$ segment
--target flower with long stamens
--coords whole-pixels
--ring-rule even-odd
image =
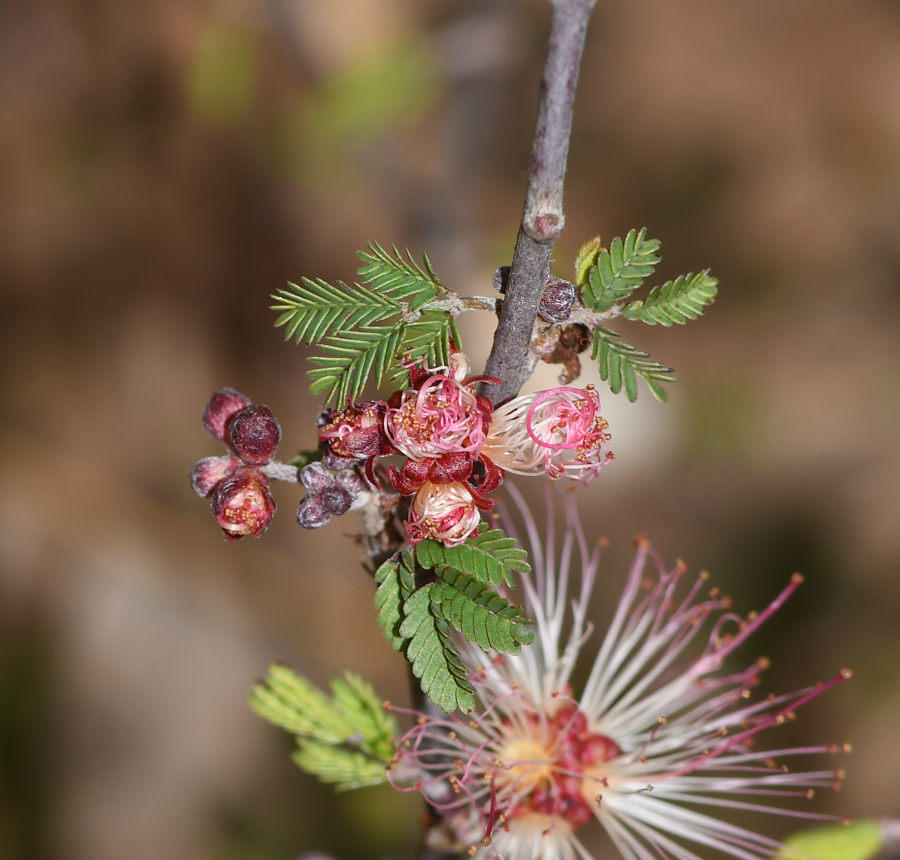
[[[464,483],[434,483],[426,480],[416,492],[411,505],[409,518],[405,524],[410,545],[414,545],[427,538],[442,542],[447,546],[457,546],[476,533],[480,520],[479,501]]]
[[[494,411],[487,439],[480,451],[503,470],[523,475],[548,474],[551,478],[570,477],[588,484],[614,456],[607,451],[608,425],[599,413],[600,401],[595,389],[589,385],[584,389],[561,387],[515,398]]]
[[[462,384],[452,377],[441,373],[435,373],[422,382],[420,386],[406,390],[396,399],[400,402],[389,402],[384,422],[385,432],[393,446],[412,460],[422,461],[448,454],[462,453],[477,457],[486,437],[486,430],[492,410],[490,401],[476,395],[471,387]]]
[[[849,751],[848,745],[810,746],[758,751],[753,743],[758,732],[793,719],[797,708],[852,675],[845,669],[832,680],[795,693],[754,700],[753,691],[768,661],[756,660],[743,670],[722,672],[724,660],[783,605],[803,580],[796,575],[764,611],[740,618],[715,588],[705,596],[706,574],[684,587],[685,565],[667,570],[647,541],[640,541],[624,593],[579,697],[572,696],[571,679],[577,659],[592,631],[585,615],[599,560],[599,546],[589,550],[570,499],[566,506],[567,527],[557,560],[550,512],[545,546],[534,520],[513,487],[531,546],[532,573],[522,577],[527,614],[536,621],[536,641],[517,656],[495,656],[472,674],[481,704],[480,713],[466,717],[419,715],[412,729],[399,739],[389,776],[398,789],[422,791],[470,854],[514,860],[591,860],[575,833],[587,820],[598,819],[626,860],[698,860],[697,845],[745,860],[778,856],[781,843],[700,810],[747,810],[833,821],[835,817],[774,804],[809,799],[818,788],[837,788],[842,770],[789,771],[782,761],[801,755]],[[463,657],[478,663],[480,653],[467,646]],[[698,644],[699,655],[686,656]]]

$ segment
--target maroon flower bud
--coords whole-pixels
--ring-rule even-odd
[[[360,459],[387,455],[395,452],[384,431],[384,420],[386,405],[383,401],[370,401],[359,403],[351,403],[341,411],[320,416],[318,432],[319,440],[334,457],[353,459]]]
[[[213,395],[204,412],[202,422],[205,430],[214,438],[226,444],[227,428],[229,420],[238,412],[251,405],[251,401],[235,390],[227,388],[217,392]]]
[[[561,323],[569,318],[576,294],[575,285],[562,279],[550,278],[546,283],[540,300],[538,313],[547,323]]]
[[[353,500],[350,493],[342,487],[337,485],[332,485],[323,490],[321,497],[322,506],[330,513],[336,515],[341,515],[347,512],[350,508]]]
[[[230,541],[236,541],[248,535],[259,538],[269,525],[276,509],[275,503],[271,496],[267,478],[256,470],[244,468],[220,482],[213,493],[211,504],[212,511],[226,538]]]
[[[210,457],[200,460],[190,474],[191,485],[194,491],[201,497],[207,497],[219,483],[241,466],[241,462],[238,458],[230,456]]]
[[[504,295],[508,284],[511,267],[509,266],[501,266],[496,269],[492,279],[492,284],[495,290]]]
[[[326,487],[330,486],[334,479],[334,477],[326,467],[320,462],[316,462],[308,465],[300,470],[299,475],[300,481],[309,494],[314,495],[318,495],[322,493]]]
[[[307,497],[300,504],[297,515],[298,522],[304,529],[312,529],[319,528],[327,524],[331,520],[331,515],[317,499],[312,497]]]
[[[280,440],[281,432],[277,421],[268,406],[250,406],[240,411],[232,417],[229,426],[229,437],[231,446],[245,462],[255,465],[261,465],[270,461],[274,454]]]

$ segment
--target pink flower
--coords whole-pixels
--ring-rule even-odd
[[[480,520],[479,502],[465,483],[434,483],[426,480],[416,492],[411,505],[409,517],[405,524],[410,546],[414,545],[425,539],[439,541],[448,546],[460,545],[470,536],[476,533]]]
[[[585,389],[561,387],[538,393],[519,397],[497,408],[494,412],[487,439],[480,452],[502,469],[521,475],[536,475],[546,472],[551,478],[568,477],[588,483],[615,457],[605,449],[610,436],[607,431],[608,425],[599,413],[600,401],[595,389],[590,385]]]
[[[492,409],[490,402],[476,395],[473,389],[462,384],[452,377],[436,373],[426,378],[419,387],[405,390],[399,398],[392,398],[388,405],[384,423],[385,431],[393,446],[412,460],[421,461],[447,454],[465,453],[477,457],[486,437],[486,431]]]

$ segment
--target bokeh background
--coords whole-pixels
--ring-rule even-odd
[[[280,512],[264,540],[227,545],[186,479],[196,459],[219,452],[198,421],[211,391],[229,385],[272,407],[284,428],[283,456],[314,445],[317,402],[306,393],[305,353],[274,330],[269,293],[302,275],[353,279],[356,250],[372,239],[427,252],[446,283],[464,294],[490,293],[491,272],[509,261],[522,201],[548,14],[544,0],[7,0],[0,9],[0,707],[0,857],[20,860],[279,860],[320,848],[345,860],[413,857],[419,805],[380,788],[337,796],[289,764],[290,740],[248,712],[248,687],[278,658],[323,684],[346,665],[364,673],[394,702],[407,697],[405,666],[380,638],[350,516],[307,534],[294,524],[297,487],[275,486]],[[572,139],[566,200],[567,229],[556,251],[556,272],[565,277],[581,241],[644,226],[662,242],[661,278],[710,266],[721,281],[721,295],[707,317],[680,330],[623,326],[627,338],[679,371],[668,405],[603,396],[618,459],[580,498],[588,533],[610,538],[595,607],[599,623],[610,615],[637,532],[647,534],[669,559],[708,569],[741,610],[760,609],[796,569],[808,578],[800,594],[740,657],[770,656],[769,688],[784,692],[852,666],[857,678],[804,709],[790,737],[854,743],[844,792],[815,799],[816,808],[851,816],[900,814],[900,128],[900,6],[887,0],[600,0],[589,34]],[[467,348],[478,363],[487,355],[491,322],[464,321]],[[768,833],[784,833],[790,822],[768,821]]]

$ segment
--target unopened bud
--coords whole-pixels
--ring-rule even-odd
[[[235,414],[251,405],[251,401],[233,389],[227,388],[214,393],[203,414],[202,422],[205,430],[214,438],[226,445],[227,427],[228,423]]]
[[[240,411],[231,418],[229,429],[229,437],[232,448],[245,462],[255,465],[266,464],[273,456],[280,440],[281,432],[277,421],[268,406],[250,406]]]
[[[508,285],[511,268],[510,266],[501,266],[496,269],[492,279],[492,284],[495,290],[496,290],[502,294],[504,294]]]
[[[267,477],[252,469],[243,469],[224,479],[216,488],[212,495],[211,508],[228,541],[237,541],[249,534],[258,539],[267,528],[277,508],[270,494]]]
[[[231,456],[223,457],[210,457],[200,460],[190,474],[190,479],[193,490],[201,497],[207,497],[219,483],[241,466],[241,462],[238,458]]]
[[[575,286],[571,283],[561,279],[552,278],[547,281],[540,300],[538,313],[544,321],[555,324],[563,322],[569,318],[576,294]]]
[[[322,491],[321,498],[321,502],[323,506],[330,514],[341,515],[345,513],[349,510],[353,500],[351,494],[341,486],[333,485]]]
[[[307,497],[300,504],[297,514],[298,523],[305,529],[312,529],[319,528],[327,524],[331,517],[331,513],[327,511],[316,497]]]

